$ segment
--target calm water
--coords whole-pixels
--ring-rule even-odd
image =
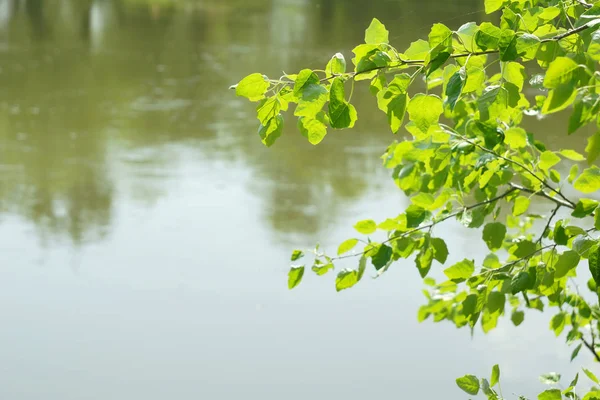
[[[531,314],[519,330],[506,323],[487,336],[458,331],[447,324],[416,323],[416,310],[423,300],[420,280],[412,262],[395,266],[384,279],[363,281],[355,290],[335,294],[332,276],[319,279],[311,276],[294,292],[286,291],[287,262],[291,248],[319,243],[330,248],[351,235],[354,220],[396,215],[407,203],[377,159],[391,138],[370,97],[355,94],[360,120],[355,132],[331,132],[322,145],[313,148],[293,128],[270,150],[259,143],[252,105],[234,97],[228,86],[249,73],[260,71],[275,75],[305,66],[322,67],[331,54],[341,50],[347,55],[373,16],[387,24],[398,48],[427,35],[429,24],[440,19],[456,29],[463,21],[484,19],[481,0],[440,1],[278,0],[183,1],[107,0],[0,0],[0,387],[1,400],[158,399],[266,399],[463,398],[453,380],[464,373],[487,375],[494,362],[502,364],[505,393],[534,393],[538,374],[556,370],[570,375],[569,350],[546,329],[545,317]],[[480,260],[485,253],[477,232],[469,232],[450,222],[437,232],[449,239],[452,260],[463,259],[465,252]],[[544,136],[558,148],[565,139],[553,120],[541,124]],[[538,205],[539,212],[549,212],[549,205]]]

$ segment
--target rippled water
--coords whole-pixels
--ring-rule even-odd
[[[315,244],[332,247],[350,235],[354,220],[396,215],[408,202],[398,191],[377,158],[392,139],[372,100],[359,89],[355,96],[360,119],[355,131],[332,132],[320,146],[312,147],[291,127],[271,150],[259,143],[253,108],[226,88],[247,74],[258,71],[276,75],[306,66],[319,68],[338,50],[348,55],[372,17],[379,17],[391,31],[392,42],[400,48],[427,34],[430,24],[440,20],[455,28],[467,20],[485,20],[480,0],[441,1],[275,0],[186,1],[108,0],[0,0],[0,322],[0,399],[268,399],[463,398],[453,380],[464,373],[486,374],[494,363],[502,363],[505,393],[538,390],[537,375],[552,370],[568,373],[570,351],[547,330],[544,316],[532,314],[518,330],[505,321],[488,336],[459,331],[448,325],[417,324],[416,310],[423,300],[419,276],[412,263],[396,266],[381,280],[362,282],[356,289],[336,294],[332,277],[308,277],[293,293],[286,290],[287,262],[291,248]],[[437,233],[449,239],[452,260],[485,255],[478,235],[449,222]],[[581,149],[585,136],[567,139],[557,127],[566,121],[550,120],[537,125],[555,148],[569,141]],[[549,205],[539,204],[539,213],[549,212]]]

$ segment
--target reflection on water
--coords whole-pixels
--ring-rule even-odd
[[[418,276],[394,275],[345,295],[335,295],[327,280],[308,280],[306,292],[285,292],[285,260],[292,243],[332,245],[349,234],[346,227],[359,217],[381,218],[399,211],[404,202],[377,158],[392,138],[372,99],[360,87],[355,97],[360,119],[354,131],[331,132],[320,146],[311,146],[290,125],[272,150],[260,145],[251,106],[226,89],[241,77],[258,70],[272,75],[306,66],[321,67],[338,50],[348,56],[372,17],[377,17],[390,27],[393,42],[400,48],[427,34],[429,24],[441,20],[452,26],[483,18],[482,0],[441,1],[437,0],[228,0],[0,0],[0,316],[7,324],[0,334],[0,342],[12,347],[0,347],[0,377],[0,398],[47,399],[118,398],[116,391],[130,398],[236,398],[249,393],[266,398],[359,398],[397,395],[399,378],[406,396],[431,398],[452,392],[454,376],[500,361],[526,373],[562,359],[563,347],[541,360],[518,364],[505,339],[513,333],[506,326],[490,337],[497,353],[477,352],[489,342],[471,343],[465,333],[446,328],[416,325],[414,314],[420,300]],[[451,237],[455,257],[472,248],[477,231]],[[522,347],[554,345],[554,339],[543,332],[523,333]],[[557,148],[566,139],[553,122],[544,122],[543,136]],[[343,389],[328,378],[339,380],[364,368],[365,383],[354,382]],[[443,372],[433,378],[441,385],[426,389],[429,378],[422,375],[434,362]],[[95,388],[92,397],[70,394],[71,375],[84,391]],[[467,363],[445,344],[472,349]],[[517,389],[532,380],[515,372],[511,379]],[[356,336],[376,340],[364,349],[356,344]],[[167,395],[162,381],[175,385]],[[121,382],[128,375],[135,390]]]

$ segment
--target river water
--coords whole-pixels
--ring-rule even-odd
[[[448,324],[416,323],[417,307],[423,303],[422,286],[413,262],[396,265],[382,279],[367,279],[351,291],[335,293],[332,275],[320,278],[308,274],[300,287],[290,293],[285,286],[291,249],[319,243],[329,249],[350,236],[355,220],[397,215],[407,203],[377,158],[392,139],[372,99],[359,89],[354,96],[360,119],[355,131],[331,132],[322,144],[314,148],[291,126],[273,148],[265,149],[259,141],[252,105],[236,97],[227,87],[252,71],[275,75],[305,67],[322,68],[332,53],[348,51],[360,42],[371,17],[378,17],[389,27],[393,44],[401,48],[427,35],[429,25],[440,20],[455,29],[465,21],[486,19],[481,0],[396,0],[199,0],[195,1],[99,0],[0,0],[0,398],[8,400],[153,399],[266,399],[465,398],[453,381],[467,372],[487,376],[493,364],[501,363],[504,394],[533,394],[542,387],[536,376],[551,371],[564,372],[567,383],[576,367],[569,364],[570,350],[546,328],[547,317],[530,313],[518,330],[505,320],[489,335],[456,330]],[[469,256],[480,260],[486,253],[479,236],[450,222],[436,232],[450,241],[450,261]],[[565,139],[562,119],[537,124],[554,147],[569,141],[582,148],[585,136]],[[550,204],[538,204],[539,213],[550,212]],[[586,353],[579,360],[590,363]]]

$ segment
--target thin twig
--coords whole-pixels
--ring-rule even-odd
[[[404,232],[400,235],[389,239],[381,243],[386,244],[403,238],[415,232],[431,228],[436,225],[449,219],[457,216],[466,211],[486,205],[502,199],[518,189],[511,187],[504,193],[493,198],[468,206],[464,207],[459,211],[450,214],[440,219],[425,225],[414,228]],[[360,256],[364,255],[372,249],[368,249],[360,253],[351,254],[332,258],[332,260],[336,260]]]
[[[546,231],[548,230],[553,219],[561,207],[561,204],[558,204],[553,211],[549,218],[544,228],[541,233],[539,239],[535,242],[537,243],[541,243]]]
[[[543,197],[554,202],[559,205],[564,206],[571,209],[575,209],[575,205],[571,201],[567,202],[552,196],[542,190],[536,191],[524,187],[520,185],[514,183],[510,183],[510,186],[515,188],[521,191]]]
[[[586,339],[582,337],[581,339],[584,344],[588,349],[594,356],[596,360],[596,361],[600,362],[600,355],[596,352],[593,344],[589,343]]]
[[[533,176],[537,180],[546,188],[560,196],[563,200],[569,204],[569,208],[575,208],[575,204],[568,199],[558,190],[554,188],[550,185],[542,178],[537,175],[525,165],[519,162],[504,156],[493,151],[479,144],[460,134],[453,129],[446,125],[442,124],[439,125],[446,128],[451,131],[449,133],[474,146],[485,152],[493,155],[517,166],[521,168]]]

